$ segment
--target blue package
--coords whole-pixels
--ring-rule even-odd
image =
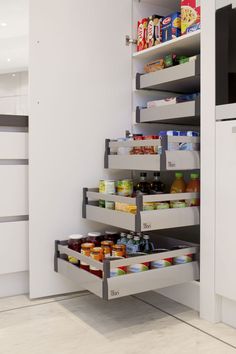
[[[165,42],[181,36],[181,14],[180,12],[176,12],[164,18],[162,22],[162,42]]]

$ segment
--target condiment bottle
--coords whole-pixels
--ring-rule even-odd
[[[200,181],[199,174],[195,173],[192,173],[190,177],[191,177],[191,179],[187,186],[186,191],[188,193],[200,193]],[[199,206],[200,204],[200,199],[198,198],[193,198],[195,199],[187,200],[186,201],[187,206]]]

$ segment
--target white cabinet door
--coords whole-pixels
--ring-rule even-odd
[[[236,198],[236,119],[235,121],[221,122],[216,122],[216,129],[216,293],[225,297],[236,300],[236,279],[235,275],[236,259],[236,205],[235,207]]]
[[[92,187],[98,184],[99,179],[104,178],[104,138],[124,136],[125,129],[131,129],[131,47],[125,46],[125,35],[131,35],[131,0],[87,0],[83,1],[73,0],[30,0],[30,93],[29,162],[29,185],[30,219],[29,223],[30,239],[30,294],[32,298],[52,295],[78,290],[77,286],[54,272],[53,265],[54,239],[66,239],[71,233],[86,232],[90,230],[102,229],[100,225],[87,222],[81,218],[82,187]]]

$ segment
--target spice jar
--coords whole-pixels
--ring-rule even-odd
[[[103,261],[103,249],[100,247],[96,247],[92,249],[91,248],[90,257],[94,260],[101,262]],[[91,265],[90,266],[90,272],[95,275],[101,278],[102,278],[102,270],[98,269],[95,267]]]
[[[83,243],[81,246],[81,254],[85,256],[90,257],[91,250],[95,247],[94,243],[90,243],[86,242],[88,243]],[[89,271],[89,264],[86,263],[82,261],[80,263],[80,268],[85,270]]]
[[[76,234],[69,236],[68,244],[68,248],[72,250],[77,252],[81,252],[81,246],[85,239],[86,238],[82,235]],[[79,265],[79,260],[77,258],[70,256],[68,256],[68,259],[70,263],[77,265]]]

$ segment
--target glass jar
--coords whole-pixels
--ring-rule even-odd
[[[88,243],[94,243],[95,245],[95,247],[99,247],[101,243],[102,239],[102,234],[99,232],[89,232],[86,239]]]
[[[119,236],[118,232],[114,231],[105,231],[105,240],[109,240],[113,241],[114,244],[118,242],[117,241],[119,237]]]
[[[86,242],[88,243],[83,243],[81,246],[81,254],[85,256],[90,257],[91,250],[95,247],[95,244],[94,243],[90,243]],[[89,264],[88,264],[85,262],[81,261],[80,264],[80,268],[85,270],[89,271]]]
[[[101,244],[102,250],[103,248],[103,254],[105,258],[110,257],[112,254],[112,248],[114,244],[114,242],[110,240],[105,240],[107,241],[102,241]]]
[[[102,262],[103,260],[103,249],[100,247],[93,247],[95,248],[91,249],[90,256],[92,259],[98,261],[98,262]],[[102,270],[98,269],[94,266],[90,265],[90,272],[95,275],[101,278],[102,278]]]
[[[81,246],[84,241],[85,241],[85,237],[83,235],[75,234],[70,236],[69,237],[68,244],[68,248],[72,250],[77,252],[81,252]],[[73,264],[78,265],[79,265],[79,260],[77,258],[70,256],[68,256],[68,261]]]
[[[112,248],[112,256],[115,257],[126,257],[126,246],[124,245],[114,245]]]

